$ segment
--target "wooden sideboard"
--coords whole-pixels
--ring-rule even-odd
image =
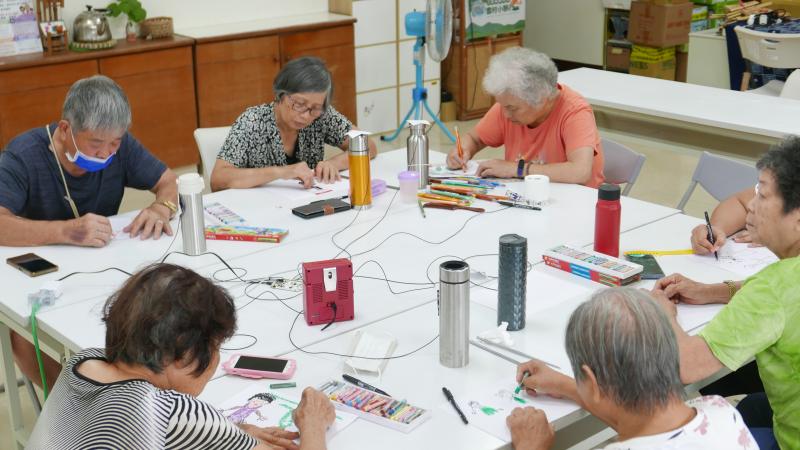
[[[197,125],[192,48],[194,41],[189,38],[177,36],[171,38],[131,43],[122,40],[111,50],[81,53],[69,52],[50,56],[37,54],[0,58],[0,148],[4,147],[17,135],[29,129],[47,124],[60,119],[63,101],[70,86],[79,79],[98,74],[103,74],[115,80],[125,91],[131,104],[133,120],[130,132],[166,164],[172,167],[196,163],[199,159],[192,134]]]
[[[248,107],[272,101],[274,97],[272,86],[274,77],[283,65],[292,59],[303,56],[316,56],[324,60],[332,74],[333,82],[333,106],[351,120],[356,121],[355,53],[353,25],[355,18],[340,15],[341,18],[323,22],[298,25],[291,25],[242,33],[204,36],[202,30],[195,33],[189,30],[188,35],[196,39],[195,68],[197,83],[198,109],[198,122],[200,127],[230,126],[240,114]]]

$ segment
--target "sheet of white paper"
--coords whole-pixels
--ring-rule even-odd
[[[349,194],[350,186],[348,179],[342,179],[330,184],[324,184],[317,181],[312,188],[306,189],[296,180],[276,180],[264,186],[269,195],[279,198],[288,206],[298,206],[315,201],[346,196]]]
[[[508,383],[498,383],[498,387],[486,392],[463,394],[453,392],[457,403],[471,425],[476,427],[506,442],[511,442],[510,432],[506,424],[506,419],[515,408],[531,406],[544,411],[551,422],[575,410],[576,406],[573,402],[554,398],[544,395],[533,397],[529,396],[522,391],[518,394],[514,394],[515,386]],[[450,403],[446,402],[440,407],[453,414],[457,414]]]
[[[692,305],[686,304],[679,304],[677,308],[677,319],[678,323],[685,331],[689,332],[696,329],[709,322],[724,306],[723,304]]]
[[[262,385],[255,385],[247,388],[232,397],[217,408],[224,416],[233,422],[239,424],[245,423],[262,427],[279,427],[291,431],[297,431],[292,419],[292,413],[300,401],[281,392],[269,389]],[[329,439],[355,421],[358,417],[353,414],[337,410],[335,420],[325,435]]]
[[[445,164],[437,165],[431,165],[429,171],[429,176],[435,178],[442,178],[460,176],[464,176],[475,177],[479,163],[473,160],[467,161],[467,170],[457,169],[449,169]]]
[[[728,240],[722,248],[718,251],[719,261],[716,260],[713,254],[693,257],[704,263],[722,268],[737,274],[744,278],[753,275],[779,259],[766,247],[751,247],[750,244],[733,242],[732,240]]]
[[[112,229],[112,238],[116,240],[125,240],[130,239],[129,233],[124,232],[123,229],[129,225],[136,216],[132,216],[125,215],[123,216],[115,216],[109,217]]]

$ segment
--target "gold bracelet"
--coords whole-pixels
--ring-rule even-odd
[[[731,297],[731,300],[738,290],[738,287],[737,287],[735,282],[731,280],[724,280],[723,283],[724,284],[728,287],[729,291],[730,299]]]
[[[172,219],[177,212],[178,209],[176,205],[172,202],[168,200],[163,200],[165,201],[161,201],[154,203],[166,207],[170,210],[170,214],[169,218]]]

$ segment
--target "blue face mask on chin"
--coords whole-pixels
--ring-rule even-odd
[[[67,152],[65,152],[67,159],[71,162],[75,164],[80,168],[88,172],[96,172],[105,169],[112,161],[114,157],[113,154],[104,159],[87,156],[80,151],[74,139],[74,134],[70,128],[70,132],[76,152],[74,156],[72,156]]]

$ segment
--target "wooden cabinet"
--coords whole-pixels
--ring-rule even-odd
[[[356,120],[355,54],[352,24],[319,30],[294,33],[281,36],[281,51],[283,63],[302,56],[314,56],[324,60],[332,75],[333,83],[333,106],[352,121]]]
[[[493,104],[494,99],[485,92],[482,87],[482,79],[492,55],[511,47],[521,46],[522,34],[517,34],[493,39],[485,39],[474,41],[469,41],[463,44],[453,43],[448,56],[442,63],[442,72],[446,74],[444,81],[445,88],[454,95],[457,108],[457,120],[467,120],[482,117]]]
[[[196,109],[192,55],[191,46],[99,59],[100,73],[114,79],[125,91],[131,105],[133,119],[130,131],[145,147],[149,149],[171,168],[198,163],[199,155],[195,148],[193,132],[196,127]]]
[[[347,18],[339,21],[257,31],[250,31],[239,34],[206,37],[196,34],[195,66],[197,86],[199,127],[230,126],[246,108],[274,100],[272,81],[284,63],[302,56],[315,56],[324,60],[333,77],[333,106],[351,120],[356,121],[355,92],[355,54],[353,36],[353,18]]]
[[[197,125],[192,49],[193,39],[177,37],[131,43],[120,40],[115,48],[105,51],[78,53],[69,52],[53,55],[34,54],[3,58],[0,67],[0,148],[4,147],[17,135],[28,130],[60,119],[65,95],[75,81],[100,73],[114,79],[126,93],[131,106],[133,119],[131,131],[153,154],[171,167],[196,163],[200,159],[192,135]]]
[[[274,97],[272,83],[281,66],[279,40],[278,36],[265,36],[248,39],[241,39],[197,45],[196,50],[197,96],[200,127],[209,127],[230,125],[248,107],[271,101]]]

